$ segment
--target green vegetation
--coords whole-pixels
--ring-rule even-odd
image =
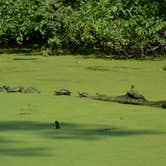
[[[116,96],[124,93],[134,84],[138,91],[150,101],[158,101],[166,99],[165,59],[152,58],[154,56],[165,55],[166,49],[166,22],[165,11],[166,5],[165,0],[45,0],[0,0],[0,114],[0,163],[4,166],[56,166],[128,166],[165,166],[166,160],[165,156],[166,152],[166,132],[165,109],[145,106],[148,102],[143,106],[131,105],[93,100],[99,94],[105,94],[111,96]],[[140,97],[133,87],[128,95],[137,95],[140,100]],[[113,60],[109,58],[119,59],[140,58],[140,60]],[[64,89],[69,89],[68,96],[58,95],[64,93]],[[85,92],[80,94],[88,98],[80,98],[78,92]],[[46,57],[41,55],[62,55]],[[146,60],[145,55],[152,56]],[[111,102],[116,98],[109,98]],[[80,56],[82,52],[85,56]],[[91,95],[90,98],[86,92]]]
[[[44,56],[22,55],[17,53],[11,55],[1,54],[0,59],[0,85],[35,87],[42,92],[39,94],[24,94],[0,93],[0,110],[1,114],[0,119],[0,163],[4,166],[15,166],[22,165],[27,166],[31,165],[34,166],[38,165],[43,166],[47,165],[52,166],[58,165],[63,166],[102,166],[106,166],[110,165],[117,166],[138,166],[142,165],[151,166],[165,166],[166,160],[165,156],[166,150],[165,146],[166,134],[166,123],[165,119],[166,113],[164,109],[150,107],[130,105],[124,105],[116,103],[97,101],[78,97],[77,91],[84,91],[94,95],[96,92],[114,95],[123,94],[133,83],[137,89],[149,99],[154,100],[166,99],[166,86],[165,71],[161,68],[165,65],[166,60],[143,61],[129,60],[124,60],[86,59],[82,57],[66,56],[42,57]],[[62,88],[69,88],[73,93],[69,96],[54,96],[52,92]],[[61,125],[61,129],[55,130],[54,125],[55,119],[59,121]]]
[[[121,58],[142,57],[147,54],[163,54],[166,50],[166,23],[165,12],[166,4],[164,0],[106,0],[102,1],[98,0],[72,0],[68,1],[64,0],[6,0],[0,0],[0,44],[5,47],[10,45],[19,46],[19,47],[31,44],[38,44],[43,51],[43,55],[50,55],[55,54],[61,50],[64,52],[79,52],[82,50],[104,51],[103,52],[116,54],[115,58]]]

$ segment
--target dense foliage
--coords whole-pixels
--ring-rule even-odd
[[[89,0],[0,0],[0,42],[1,46],[16,45],[23,45],[31,43],[32,44],[36,43],[45,48],[48,54],[52,54],[59,49],[64,50],[76,51],[80,49],[90,49],[113,53],[118,53],[117,57],[123,54],[125,58],[130,56],[128,55],[141,56],[152,53],[164,53],[166,50],[166,17],[165,13],[166,4],[166,0]]]

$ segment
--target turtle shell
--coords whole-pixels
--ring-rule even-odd
[[[79,96],[82,97],[88,97],[88,93],[84,92],[78,92]]]
[[[23,92],[21,91],[25,88],[21,87],[14,87],[12,88],[8,88],[7,92],[11,92],[9,93],[16,92],[14,93]]]
[[[71,95],[71,91],[67,89],[61,89],[57,91],[55,91],[54,95],[69,95],[67,96]]]
[[[27,88],[22,90],[22,93],[39,93],[41,92],[37,89],[33,87],[29,87]]]
[[[5,86],[0,87],[0,92],[7,92],[9,88],[10,87],[3,85]]]

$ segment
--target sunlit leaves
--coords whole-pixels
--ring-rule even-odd
[[[0,0],[0,44],[10,44],[14,42],[20,45],[21,44],[35,42],[51,50],[49,54],[54,53],[54,50],[61,49],[66,49],[72,50],[79,47],[91,48],[105,50],[113,50],[119,53],[124,52],[127,54],[132,50],[137,53],[146,52],[150,48],[158,46],[161,46],[165,48],[166,38],[166,24],[164,18],[164,1],[160,0],[105,0],[71,0],[69,1],[61,0]]]

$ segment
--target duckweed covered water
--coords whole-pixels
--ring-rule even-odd
[[[63,166],[102,166],[107,166],[111,165],[116,166],[140,166],[144,165],[149,166],[165,166],[166,160],[166,141],[166,120],[165,122],[166,113],[165,109],[147,107],[143,106],[125,105],[115,103],[98,101],[78,97],[77,91],[84,91],[94,95],[97,92],[112,95],[120,95],[127,91],[133,83],[137,90],[150,100],[162,100],[166,99],[166,72],[161,68],[166,65],[166,60],[143,61],[137,60],[120,60],[88,59],[81,57],[67,56],[45,57],[38,56],[6,55],[4,54],[0,56],[0,86],[7,85],[12,87],[16,86],[35,87],[42,92],[39,94],[30,94],[0,93],[0,105],[1,109],[0,124],[0,163],[4,166],[11,166],[22,165],[27,166],[31,165],[50,166],[58,165]],[[53,96],[54,91],[62,88],[66,88],[72,91],[71,96]],[[57,130],[54,127],[55,120],[60,121],[61,129]]]

